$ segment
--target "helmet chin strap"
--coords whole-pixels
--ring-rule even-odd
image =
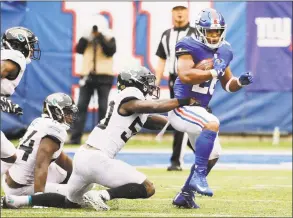
[[[8,49],[14,50],[11,46],[9,42],[5,40],[5,45],[6,45],[10,48]]]
[[[49,116],[52,120],[53,119],[52,114],[49,108],[47,102],[46,104],[46,108],[49,114]]]

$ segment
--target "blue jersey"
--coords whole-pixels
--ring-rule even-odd
[[[213,59],[216,53],[218,58],[224,59],[228,66],[230,62],[233,58],[233,55],[230,44],[228,42],[224,41],[221,46],[217,49],[212,49],[207,46],[194,38],[190,37],[185,37],[176,44],[176,53],[177,57],[183,54],[190,54],[192,57],[195,64],[196,65],[203,60],[208,59]],[[195,85],[187,84],[182,83],[178,76],[174,85],[174,92],[176,98],[186,98],[193,97],[200,101],[202,106],[204,107],[208,106],[209,102],[212,97],[216,83],[217,83],[218,79],[214,78],[203,83]]]

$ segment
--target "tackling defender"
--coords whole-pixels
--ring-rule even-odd
[[[181,106],[196,104],[195,100],[190,98],[186,98],[163,100],[146,100],[147,95],[159,98],[159,87],[155,86],[155,77],[145,66],[132,69],[119,72],[117,85],[119,92],[115,99],[109,103],[109,107],[105,118],[94,129],[90,134],[85,145],[82,145],[74,158],[74,169],[68,183],[68,193],[67,197],[57,194],[49,193],[23,197],[11,196],[7,196],[2,199],[5,207],[16,208],[27,205],[57,207],[70,208],[79,207],[85,203],[90,203],[97,210],[109,210],[108,205],[104,202],[117,198],[137,199],[138,198],[150,198],[155,192],[155,188],[152,182],[148,180],[146,176],[130,165],[114,158],[124,146],[129,139],[140,131],[142,127],[153,129],[160,129],[165,125],[167,121],[166,117],[158,115],[147,115],[150,113],[164,113]],[[95,183],[102,185],[111,189],[99,191],[89,191]]]
[[[198,206],[194,201],[194,191],[203,195],[212,196],[213,192],[209,187],[206,178],[208,173],[218,160],[220,148],[218,137],[219,127],[220,123],[217,117],[205,110],[209,103],[212,97],[216,83],[220,80],[223,89],[229,92],[235,92],[239,90],[243,87],[252,83],[253,79],[250,72],[243,74],[238,78],[234,77],[229,66],[233,56],[230,44],[225,41],[227,27],[224,18],[220,13],[213,9],[208,8],[201,11],[195,22],[196,37],[185,37],[177,43],[176,48],[178,79],[175,81],[174,90],[176,98],[184,98],[193,97],[199,100],[201,106],[186,106],[175,109],[168,114],[168,118],[170,122],[176,130],[188,133],[189,139],[195,150],[195,162],[192,167],[190,174],[180,192],[173,200],[173,204],[180,207],[193,208],[198,208]],[[207,68],[194,67],[203,64],[205,60],[207,64]]]
[[[21,79],[23,75],[26,68],[26,65],[30,63],[31,59],[36,60],[40,60],[41,51],[38,44],[38,39],[32,31],[26,28],[22,27],[14,27],[6,30],[2,38],[1,57],[1,92],[0,101],[1,111],[14,114],[21,115],[23,114],[22,108],[17,104],[12,103],[10,99],[6,98],[13,94]],[[14,146],[6,137],[1,130],[1,177],[12,165],[16,159],[16,150]]]

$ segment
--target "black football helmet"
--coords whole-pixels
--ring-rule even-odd
[[[39,60],[41,56],[41,51],[39,47],[38,40],[38,39],[32,31],[26,28],[22,27],[13,27],[6,30],[2,37],[2,46],[7,49],[11,49],[20,51],[25,57],[25,58],[29,60],[31,59],[35,60]]]
[[[48,96],[47,97],[44,102],[43,109],[43,113],[48,115],[50,118],[55,120],[59,122],[59,123],[63,123],[70,127],[77,118],[78,114],[78,109],[73,100],[69,95],[62,93],[55,93]]]
[[[157,86],[155,84],[156,77],[155,76],[152,72],[145,67],[141,66],[137,67],[123,70],[119,73],[117,80],[117,84],[118,90],[122,90],[126,88],[127,87],[135,87],[142,91],[145,96],[148,94],[155,97],[155,98],[159,98],[160,96],[160,88]]]

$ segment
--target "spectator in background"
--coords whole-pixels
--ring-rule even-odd
[[[83,55],[82,71],[80,72],[81,77],[79,82],[80,88],[78,103],[77,105],[79,110],[79,118],[74,124],[70,141],[67,143],[74,144],[80,144],[82,135],[83,134],[87,113],[88,106],[95,89],[97,88],[99,109],[99,117],[98,122],[105,117],[108,101],[108,97],[114,80],[113,63],[113,56],[116,51],[116,43],[115,38],[111,35],[109,31],[100,32],[98,26],[94,25],[91,32],[80,38],[78,43],[76,46],[76,52]]]
[[[166,66],[169,74],[169,83],[170,97],[174,98],[173,86],[177,77],[175,66],[175,59],[176,61],[175,52],[175,46],[178,41],[184,37],[194,34],[195,30],[189,23],[188,6],[188,2],[174,2],[172,10],[172,18],[174,26],[171,28],[163,32],[156,54],[159,58],[157,66],[155,70],[156,74],[156,85],[159,86],[162,77]],[[167,171],[180,171],[182,170],[181,166],[183,161],[184,152],[183,154],[182,148],[186,146],[183,144],[184,132],[174,131],[173,152],[171,158],[171,166],[168,167]],[[188,146],[192,149],[189,142],[188,141]]]

